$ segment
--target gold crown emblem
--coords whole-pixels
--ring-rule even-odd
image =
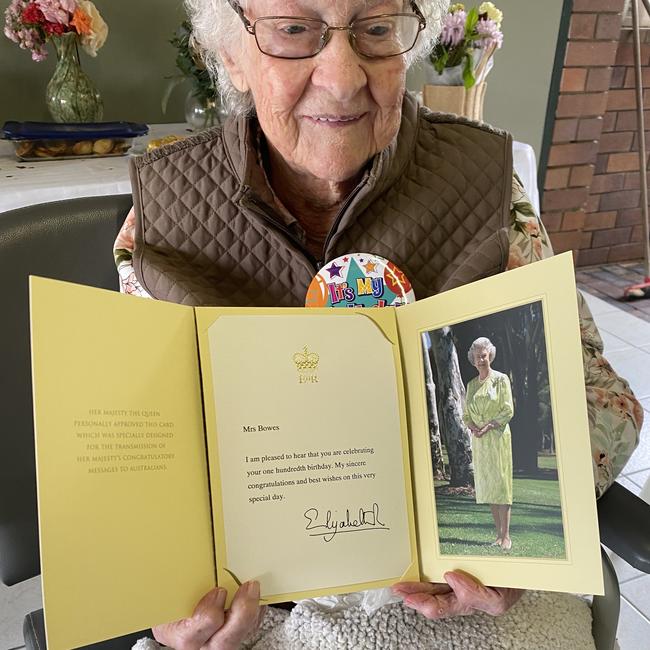
[[[298,371],[314,370],[317,368],[319,361],[319,355],[313,352],[309,352],[307,346],[305,346],[302,352],[297,352],[292,357]]]

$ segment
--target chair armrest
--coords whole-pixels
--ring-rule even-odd
[[[635,495],[620,484],[615,482],[597,502],[601,542],[635,568],[646,573],[650,573],[650,505]]]

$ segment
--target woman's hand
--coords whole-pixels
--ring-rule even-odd
[[[476,429],[475,434],[474,432],[475,437],[480,438],[482,437],[492,428],[490,424],[488,424]]]
[[[494,421],[490,421],[484,426],[473,431],[475,436],[479,438],[483,436],[491,430],[499,428],[498,426]]]
[[[404,605],[415,609],[429,619],[438,619],[473,614],[480,611],[495,616],[504,614],[519,600],[524,592],[518,589],[491,587],[485,587],[466,574],[459,572],[447,572],[444,576],[447,583],[405,582],[393,585],[392,590],[394,594],[403,598]]]
[[[207,593],[200,601],[194,611],[192,617],[171,623],[153,627],[154,638],[160,643],[178,650],[237,650],[244,639],[260,625],[266,608],[259,607],[260,587],[258,582],[252,581],[240,586],[228,611],[224,610],[227,592],[221,588],[216,588]]]

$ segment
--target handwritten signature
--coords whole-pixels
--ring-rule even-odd
[[[358,532],[374,530],[391,530],[380,518],[380,506],[374,502],[371,509],[366,510],[360,506],[356,514],[351,514],[350,509],[345,509],[345,516],[337,519],[330,510],[326,510],[324,521],[318,519],[320,515],[318,508],[310,508],[303,513],[308,522],[304,530],[311,531],[320,531],[308,533],[312,536],[322,536],[324,542],[330,542],[338,533],[347,532]]]

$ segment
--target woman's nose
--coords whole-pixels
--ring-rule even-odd
[[[337,101],[344,102],[350,100],[356,96],[360,89],[367,85],[367,76],[361,65],[362,61],[353,49],[349,41],[349,36],[346,30],[331,32],[331,37],[325,48],[314,58],[315,66],[311,79],[313,84],[328,91]]]

